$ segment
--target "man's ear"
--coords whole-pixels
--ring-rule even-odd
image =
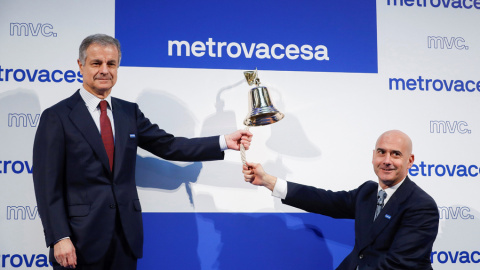
[[[80,72],[83,76],[83,66],[80,60],[81,59],[77,59],[77,63],[79,67]]]
[[[408,169],[409,169],[413,166],[414,160],[414,156],[412,153],[409,158]]]

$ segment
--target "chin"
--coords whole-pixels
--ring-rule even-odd
[[[111,84],[100,84],[96,86],[98,87],[96,88],[104,90],[105,89],[109,89],[113,87],[113,85]]]
[[[110,91],[108,90],[112,88],[110,87],[111,88],[105,87],[99,87],[97,88],[98,92],[102,93],[102,94],[108,91]]]
[[[398,183],[398,181],[397,183],[398,179],[381,179],[381,181],[384,185],[389,186],[389,187],[394,185]]]

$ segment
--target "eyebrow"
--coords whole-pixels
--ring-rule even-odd
[[[399,150],[392,150],[392,152],[402,155],[404,154]]]
[[[396,153],[403,155],[403,153],[399,150],[392,150],[389,152]],[[378,151],[388,152],[387,151],[387,150],[383,148],[379,147],[375,150]]]
[[[87,62],[91,63],[96,62],[101,62],[103,63],[104,61],[101,59],[91,59]],[[112,60],[107,60],[106,63],[110,63],[109,64],[113,63],[117,63],[118,61],[114,59],[110,59]]]

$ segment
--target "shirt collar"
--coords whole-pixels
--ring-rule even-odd
[[[80,89],[80,94],[86,105],[89,112],[92,112],[96,110],[99,104],[102,99],[99,98],[89,92],[82,86]],[[110,110],[114,110],[111,104],[111,97],[109,94],[105,99],[108,103]]]
[[[383,190],[387,193],[387,201],[394,193],[403,183],[406,178],[406,176],[404,179],[395,185],[387,188]],[[382,189],[379,184],[378,187],[377,193]]]

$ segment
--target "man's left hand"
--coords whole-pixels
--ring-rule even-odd
[[[236,150],[240,150],[240,146],[242,143],[246,150],[248,150],[252,139],[253,134],[247,130],[237,130],[236,132],[226,135],[225,134],[225,138],[228,149]]]

